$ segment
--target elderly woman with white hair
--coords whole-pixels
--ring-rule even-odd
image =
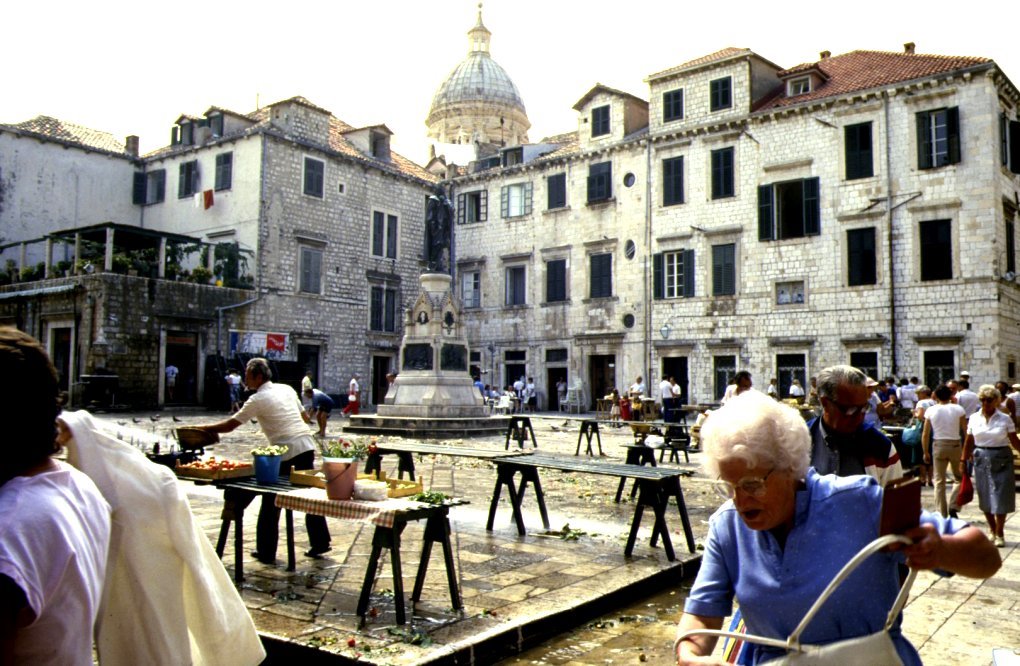
[[[1005,547],[1004,530],[1006,514],[1015,511],[1015,478],[1011,445],[1020,452],[1020,445],[1012,418],[998,409],[1001,399],[1000,391],[991,385],[982,385],[977,393],[981,408],[969,417],[962,458],[963,462],[974,461],[974,484],[980,508],[984,514],[990,530],[990,536],[998,547]]]
[[[810,438],[800,413],[755,392],[748,392],[732,400],[707,420],[702,432],[706,471],[727,500],[712,517],[701,567],[679,624],[679,634],[696,629],[719,629],[737,597],[748,633],[785,641],[829,582],[852,556],[878,537],[883,490],[871,476],[821,476],[809,467]],[[882,631],[901,584],[897,565],[905,560],[908,566],[983,578],[994,574],[1002,563],[996,549],[978,530],[959,520],[922,512],[919,526],[905,532],[914,542],[894,552],[881,552],[865,560],[836,591],[800,636],[802,644],[825,644]],[[725,662],[711,657],[717,637],[697,634],[677,642],[678,664],[720,664]],[[888,632],[903,664],[921,664],[916,650],[901,633],[899,617]],[[752,664],[785,655],[783,649],[748,644]]]

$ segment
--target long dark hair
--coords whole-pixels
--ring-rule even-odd
[[[56,418],[60,411],[60,396],[57,373],[44,348],[36,339],[14,328],[0,326],[0,414],[10,433],[5,439],[7,443],[0,457],[0,475],[4,481],[42,463],[60,448],[56,440]]]

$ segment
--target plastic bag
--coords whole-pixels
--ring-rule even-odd
[[[957,498],[957,505],[961,507],[972,501],[974,494],[974,488],[969,464],[963,464],[962,474],[962,478],[960,482],[960,487]]]

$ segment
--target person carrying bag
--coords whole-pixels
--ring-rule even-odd
[[[885,535],[871,542],[855,555],[838,573],[824,590],[786,641],[750,634],[719,630],[701,629],[684,632],[678,636],[674,643],[674,654],[678,654],[680,643],[693,636],[708,636],[723,637],[785,650],[786,656],[767,662],[776,665],[791,664],[808,666],[816,664],[839,664],[849,666],[865,666],[902,664],[889,631],[893,627],[909,596],[917,571],[911,568],[889,613],[883,629],[869,635],[847,639],[824,645],[809,645],[800,643],[800,636],[832,594],[865,559],[886,547],[898,543],[911,544],[912,540],[901,535]]]

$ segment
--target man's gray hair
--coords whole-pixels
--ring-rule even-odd
[[[250,372],[254,375],[261,377],[265,381],[271,381],[272,377],[272,371],[266,358],[256,357],[251,359],[250,359],[246,365],[246,371]]]
[[[701,440],[704,446],[705,456],[703,463],[706,474],[712,479],[719,478],[719,462],[735,459],[743,460],[749,468],[770,468],[790,473],[797,479],[805,478],[809,464],[811,440],[805,421],[798,411],[757,391],[751,389],[727,401],[723,407],[709,415],[701,428]]]
[[[857,386],[867,386],[868,376],[858,368],[848,365],[835,365],[824,369],[817,375],[817,391],[819,396],[835,400],[837,388],[842,385]]]

